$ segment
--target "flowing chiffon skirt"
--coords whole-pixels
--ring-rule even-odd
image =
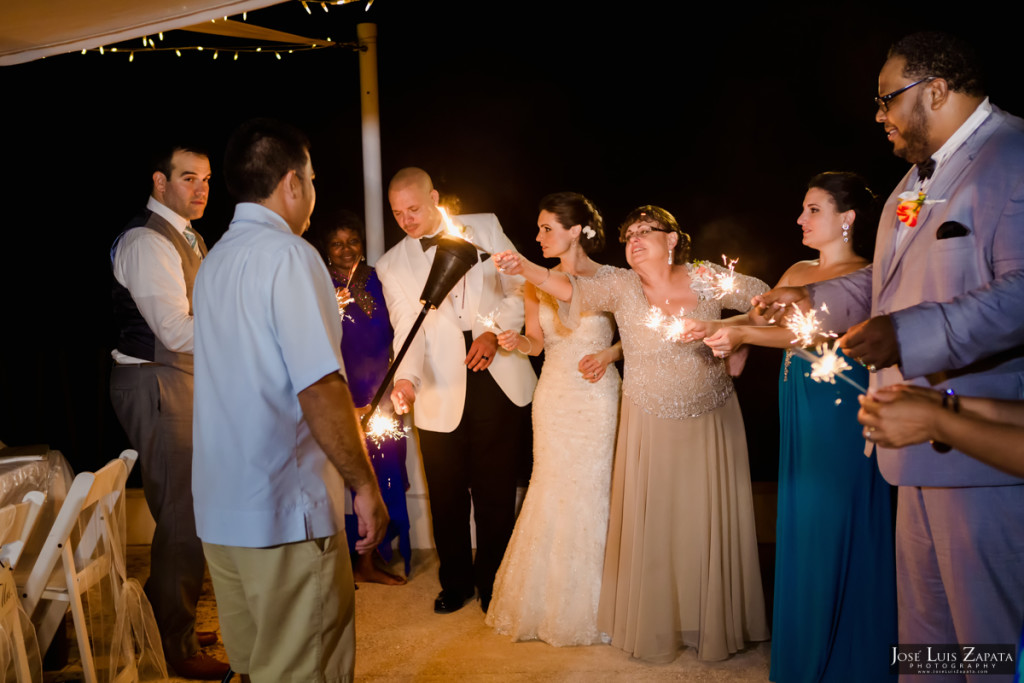
[[[699,660],[721,660],[743,648],[746,641],[760,641],[769,638],[760,574],[745,435],[738,401],[734,393],[722,407],[695,418],[663,419],[647,414],[624,395],[613,471],[610,518],[597,627],[610,636],[611,644],[638,658],[655,662],[673,661],[682,646],[696,647]]]

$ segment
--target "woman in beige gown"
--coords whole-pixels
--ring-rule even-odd
[[[625,366],[622,403],[612,478],[610,517],[597,624],[613,645],[639,658],[655,662],[673,661],[682,646],[694,647],[700,660],[721,660],[744,647],[744,642],[768,639],[757,549],[743,420],[725,364],[698,340],[668,337],[664,326],[650,326],[652,313],[698,320],[718,319],[723,308],[747,311],[751,297],[768,289],[762,281],[736,274],[732,290],[720,286],[727,269],[711,264],[685,263],[690,240],[667,211],[649,205],[632,211],[619,230],[631,269],[604,269],[593,278],[572,278],[533,264],[511,251],[494,255],[504,272],[520,273],[537,287],[572,305],[563,314],[570,322],[583,311],[612,311],[622,338]]]

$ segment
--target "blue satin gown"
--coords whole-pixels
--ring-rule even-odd
[[[770,679],[778,683],[833,681],[895,681],[888,673],[888,648],[897,642],[895,573],[890,488],[879,472],[876,459],[864,457],[864,439],[856,416],[858,391],[840,379],[835,385],[810,380],[810,363],[788,352],[779,381],[780,447],[775,584]],[[846,375],[866,388],[869,375],[861,366],[851,361],[854,366]]]

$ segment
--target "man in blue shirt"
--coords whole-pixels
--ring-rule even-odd
[[[344,376],[340,350],[341,325],[331,280],[315,249],[299,236],[307,229],[314,202],[313,173],[305,135],[290,126],[267,119],[244,123],[230,138],[225,155],[225,177],[229,191],[239,202],[228,231],[204,261],[195,285],[195,399],[193,489],[198,536],[202,539],[217,598],[223,638],[232,668],[254,680],[350,680],[354,669],[354,594],[343,521],[345,484],[355,491],[353,504],[362,536],[355,549],[369,553],[380,541],[388,521]]]

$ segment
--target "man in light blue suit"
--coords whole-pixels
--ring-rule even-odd
[[[787,302],[829,307],[828,328],[849,330],[842,340],[843,350],[872,370],[872,388],[905,382],[972,395],[1009,399],[1024,399],[1024,121],[991,105],[984,93],[976,58],[968,46],[944,34],[920,33],[895,43],[880,73],[877,118],[898,155],[914,165],[889,198],[882,213],[873,265],[848,276],[803,288],[777,289],[764,297],[764,303]],[[900,643],[1013,643],[1018,639],[1024,614],[1024,481],[989,467],[961,453],[925,444],[899,449],[877,448],[879,466],[887,481],[900,487],[897,526],[897,575]],[[951,411],[959,405],[950,395],[946,400]]]

